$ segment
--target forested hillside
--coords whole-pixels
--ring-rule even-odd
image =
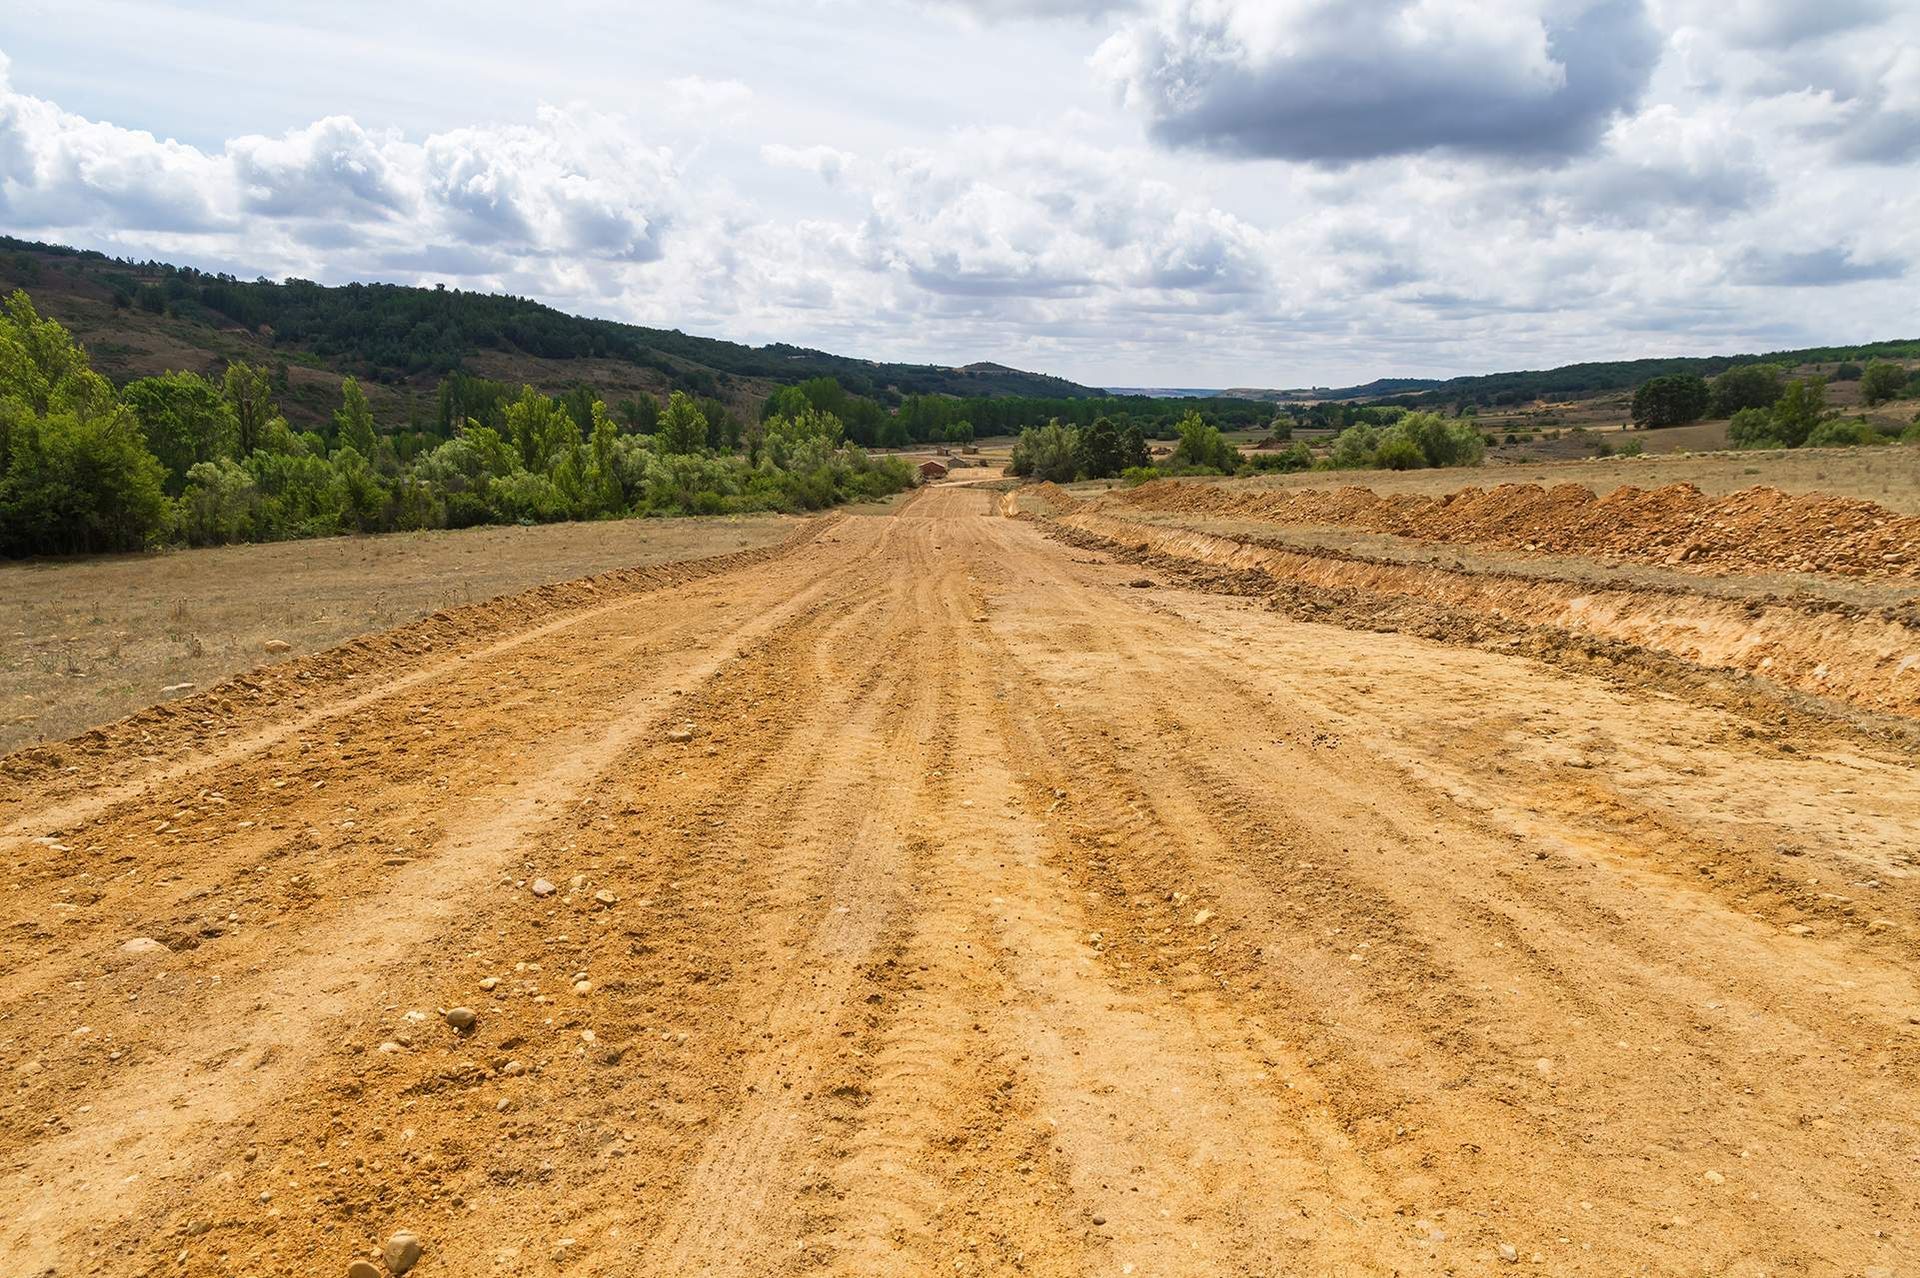
[[[960,367],[874,362],[780,343],[763,347],[569,314],[527,299],[493,294],[382,284],[321,285],[308,281],[247,281],[186,266],[115,259],[96,252],[0,237],[0,292],[26,288],[44,313],[68,326],[87,346],[99,370],[117,382],[177,369],[209,373],[235,358],[308,370],[313,376],[290,375],[284,402],[290,420],[318,424],[338,401],[339,378],[351,375],[365,384],[384,416],[423,421],[443,375],[459,371],[558,393],[577,383],[591,385],[616,397],[642,391],[661,397],[677,389],[746,412],[778,387],[825,376],[890,408],[912,395],[1084,397],[1098,393],[1068,380],[985,363]]]
[[[1751,354],[1656,358],[1578,363],[1545,370],[1528,370],[1437,379],[1384,378],[1348,387],[1285,391],[1232,390],[1225,395],[1285,402],[1289,400],[1363,400],[1410,407],[1471,404],[1482,408],[1527,403],[1538,399],[1561,400],[1631,390],[1654,378],[1684,374],[1710,379],[1736,366],[1763,362],[1791,369],[1801,365],[1920,358],[1920,339],[1901,339],[1846,346],[1829,346]]]

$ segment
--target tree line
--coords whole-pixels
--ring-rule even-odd
[[[676,390],[664,405],[645,395],[612,409],[583,387],[558,398],[459,375],[441,384],[446,434],[383,431],[359,383],[348,377],[328,430],[294,431],[279,410],[275,374],[241,361],[228,364],[218,379],[176,371],[115,386],[95,371],[63,325],[39,315],[25,292],[15,292],[0,308],[0,554],[11,556],[133,550],[164,544],[202,545],[335,534],[652,515],[811,510],[900,491],[913,481],[910,469],[896,458],[873,459],[849,441],[840,418],[795,401],[748,424]]]
[[[1174,426],[1177,443],[1162,463],[1153,464],[1145,437],[1136,425],[1101,416],[1085,427],[1058,420],[1023,430],[1014,446],[1010,468],[1014,474],[1058,483],[1118,477],[1132,483],[1173,475],[1230,475],[1255,471],[1439,468],[1478,465],[1485,457],[1486,441],[1469,421],[1447,419],[1436,413],[1373,409],[1336,435],[1322,456],[1302,442],[1291,442],[1288,448],[1242,454],[1213,423],[1191,408]],[[1276,422],[1268,440],[1276,444],[1290,440],[1292,425]]]
[[[1729,420],[1729,440],[1737,448],[1772,448],[1876,443],[1889,437],[1862,419],[1844,419],[1827,405],[1828,377],[1813,375],[1791,379],[1785,366],[1768,361],[1733,366],[1710,381],[1692,373],[1668,374],[1650,379],[1635,390],[1631,412],[1634,425],[1647,428],[1673,427],[1711,418]],[[1912,373],[1893,361],[1877,360],[1864,367],[1845,361],[1834,371],[1834,380],[1858,380],[1864,404],[1872,408],[1907,395],[1920,393],[1920,372]],[[1900,433],[1900,437],[1920,439],[1920,419]]]

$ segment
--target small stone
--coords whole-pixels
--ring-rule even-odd
[[[1810,925],[1802,924],[1791,924],[1786,929],[1789,933],[1798,936],[1805,936],[1811,934],[1814,930]]]
[[[587,980],[576,981],[573,987],[575,994],[583,996],[590,994],[593,988],[592,983]]]
[[[537,898],[545,898],[554,894],[557,890],[554,884],[543,878],[538,878],[531,884],[531,891]]]
[[[1132,580],[1127,583],[1130,588],[1139,589],[1148,589],[1153,588],[1155,583],[1148,579],[1142,578],[1138,578]]]
[[[479,983],[480,987],[483,991],[493,991],[500,983],[499,978],[492,976],[484,977]]]
[[[352,1262],[347,1269],[347,1278],[386,1278],[378,1266],[369,1261],[363,1259]]]
[[[457,1031],[464,1033],[472,1030],[477,1022],[477,1015],[472,1009],[465,1007],[455,1007],[447,1010],[444,1014],[445,1021]]]
[[[1496,1248],[1500,1259],[1503,1263],[1513,1264],[1518,1262],[1519,1256],[1517,1248],[1511,1243],[1502,1243]]]
[[[269,654],[282,654],[291,651],[292,644],[287,641],[276,639],[263,642],[263,651]]]
[[[525,1072],[525,1067],[522,1062],[515,1060],[509,1060],[502,1069],[503,1074],[510,1077],[517,1076]]]
[[[184,682],[165,686],[161,689],[162,695],[171,695],[193,690],[197,685],[192,682]]]
[[[123,953],[138,955],[143,954],[148,954],[166,951],[167,947],[155,939],[146,937],[136,937],[124,942],[120,948]]]
[[[405,1047],[399,1042],[392,1040],[386,1040],[378,1045],[377,1051],[384,1054],[396,1054],[405,1051]]]
[[[513,1103],[512,1099],[508,1097],[501,1097],[496,1103],[496,1111],[504,1113],[512,1107]]]
[[[1716,1170],[1709,1170],[1703,1173],[1703,1177],[1709,1184],[1716,1185],[1721,1185],[1725,1183],[1725,1176]]]
[[[609,908],[616,904],[618,899],[614,893],[608,890],[603,889],[594,893],[594,900],[601,908]]]
[[[695,735],[692,723],[687,723],[671,729],[666,733],[666,740],[675,743],[686,743],[691,741]]]
[[[585,887],[587,880],[585,874],[575,874],[570,879],[570,884],[571,888],[577,891]]]
[[[574,1257],[577,1244],[575,1239],[569,1237],[559,1239],[553,1248],[552,1258],[555,1264],[564,1264]]]
[[[403,1275],[417,1264],[421,1256],[422,1244],[418,1236],[410,1231],[401,1230],[390,1236],[383,1247],[383,1257],[389,1270],[395,1275]]]

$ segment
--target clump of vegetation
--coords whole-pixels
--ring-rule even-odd
[[[1744,409],[1769,409],[1782,396],[1784,385],[1784,371],[1778,364],[1754,363],[1730,368],[1713,381],[1710,414],[1716,418],[1730,418]]]
[[[1876,361],[1867,366],[1861,377],[1861,390],[1863,401],[1869,406],[1876,406],[1901,396],[1908,391],[1910,380],[1908,372],[1902,367],[1889,361]]]
[[[1405,414],[1384,430],[1360,424],[1349,428],[1336,438],[1325,464],[1331,469],[1377,468],[1398,470],[1479,465],[1484,458],[1487,443],[1469,420],[1445,418],[1431,411]]]
[[[1733,414],[1729,429],[1729,440],[1735,448],[1795,448],[1806,444],[1815,430],[1828,416],[1825,399],[1826,379],[1814,376],[1787,381],[1779,394],[1767,407],[1751,406],[1741,408]]]
[[[1633,397],[1631,415],[1633,425],[1650,428],[1678,426],[1700,420],[1707,413],[1713,395],[1706,380],[1692,373],[1679,373],[1654,378],[1640,386]]]
[[[26,294],[16,292],[0,311],[0,555],[133,550],[168,542],[199,545],[360,532],[653,515],[808,510],[895,493],[912,482],[910,469],[897,458],[874,460],[846,441],[844,423],[803,396],[780,404],[749,432],[716,402],[711,410],[679,390],[664,405],[632,406],[622,416],[650,427],[644,434],[622,428],[585,387],[556,399],[524,386],[515,397],[475,378],[443,390],[443,404],[464,414],[450,436],[403,459],[395,437],[381,433],[363,391],[348,378],[329,436],[292,430],[276,405],[273,376],[236,361],[217,384],[188,372],[141,379],[120,392],[96,372],[62,325],[38,316]]]

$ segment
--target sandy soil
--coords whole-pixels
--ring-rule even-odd
[[[179,684],[203,688],[257,664],[315,651],[431,613],[535,585],[613,569],[715,554],[778,542],[793,524],[776,516],[732,519],[639,520],[338,538],[142,555],[0,563],[0,747],[0,752],[34,741],[56,740],[151,704]],[[286,654],[267,653],[263,645],[276,641],[290,645]]]
[[[1502,483],[1581,484],[1600,494],[1627,484],[1647,488],[1687,482],[1712,495],[1765,484],[1792,493],[1825,493],[1870,500],[1907,514],[1920,514],[1920,445],[1887,445],[1878,447],[1605,458],[1571,462],[1543,462],[1451,470],[1314,472],[1219,481],[1229,487],[1250,489],[1323,488],[1345,482],[1361,484],[1381,493],[1445,494],[1468,485],[1489,486]],[[1108,481],[1076,485],[1074,491],[1089,492],[1118,486]]]
[[[550,609],[460,613],[435,632],[294,665],[249,708],[210,693],[93,740],[4,760],[0,977],[0,1273],[339,1275],[398,1228],[424,1240],[419,1274],[1495,1274],[1900,1274],[1920,1266],[1920,909],[1912,892],[1920,790],[1912,749],[1747,682],[1719,683],[1627,646],[1562,652],[1498,629],[1414,624],[1358,585],[1314,595],[1285,576],[1136,548],[975,488],[936,485],[892,513],[829,518],[786,547],[553,596]],[[463,1005],[478,1019],[463,1035],[441,1013]]]

